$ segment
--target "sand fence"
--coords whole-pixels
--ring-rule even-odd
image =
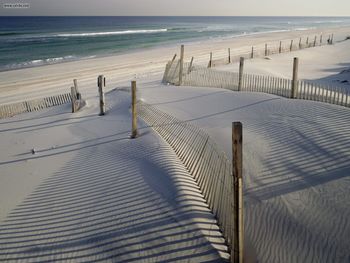
[[[245,56],[240,56],[240,66],[239,73],[212,69],[210,61],[208,66],[204,66],[193,63],[193,57],[190,62],[186,63],[181,59],[176,60],[175,57],[167,63],[163,78],[163,82],[175,85],[205,87],[211,87],[228,89],[233,91],[256,92],[260,92],[272,94],[288,98],[310,100],[333,104],[346,107],[350,107],[350,94],[348,89],[324,84],[315,83],[308,81],[298,79],[298,58],[294,58],[293,71],[293,79],[289,79],[270,76],[251,74],[244,72],[244,62]]]

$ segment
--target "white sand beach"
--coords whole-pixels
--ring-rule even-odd
[[[121,89],[130,87],[130,80],[138,80],[138,98],[177,118],[195,125],[206,131],[227,155],[231,157],[231,125],[233,121],[242,121],[244,129],[244,217],[247,262],[349,262],[350,205],[350,108],[317,102],[287,99],[264,93],[235,92],[217,88],[181,87],[161,84],[166,62],[179,52],[179,45],[133,52],[121,55],[4,72],[0,72],[0,105],[49,95],[69,92],[74,78],[78,79],[79,89],[87,104],[79,113],[70,114],[70,104],[0,120],[0,145],[5,151],[0,152],[0,260],[5,261],[89,261],[105,261],[129,262],[136,261],[221,262],[228,258],[227,248],[214,218],[207,206],[195,182],[171,148],[149,127],[140,120],[141,133],[138,139],[130,140],[130,94]],[[259,58],[245,61],[245,70],[249,72],[291,78],[293,56],[300,59],[300,78],[348,87],[350,62],[350,41],[343,41],[350,33],[350,28],[284,32],[245,36],[229,39],[186,43],[185,58],[186,62],[193,56],[197,64],[206,65],[211,51],[216,56],[224,56],[229,46],[233,55],[248,50],[252,45],[262,47],[267,43],[277,43],[308,36],[336,34],[334,44],[281,54],[271,55],[269,59]],[[118,89],[107,95],[107,116],[99,117],[96,80],[99,73],[107,77],[107,90]],[[216,67],[220,70],[238,71],[238,64]]]

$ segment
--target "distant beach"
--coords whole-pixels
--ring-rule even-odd
[[[350,17],[344,17],[0,17],[0,71],[46,65],[125,53],[136,50],[156,47],[183,42],[201,41],[211,39],[225,39],[236,38],[241,36],[258,35],[269,33],[297,31],[301,33],[306,30],[326,28],[333,28],[350,26]]]

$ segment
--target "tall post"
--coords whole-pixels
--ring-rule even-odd
[[[296,94],[298,85],[298,69],[299,61],[297,57],[295,57],[293,63],[293,74],[292,81],[291,94],[291,98],[296,98]]]
[[[75,87],[72,86],[71,89],[71,101],[72,113],[75,113],[76,110],[75,107],[76,96]]]
[[[332,32],[331,40],[331,44],[333,44],[333,42],[334,34]]]
[[[208,68],[211,68],[212,66],[212,52],[210,52],[210,58],[208,66]]]
[[[283,52],[282,51],[282,41],[280,41],[279,49],[279,53]]]
[[[243,72],[244,70],[244,57],[240,57],[239,70],[239,78],[238,87],[238,91],[241,91],[242,89]]]
[[[233,227],[234,231],[233,236],[233,248],[231,254],[231,262],[238,263],[243,263],[244,243],[244,234],[243,211],[243,180],[242,176],[243,160],[242,147],[243,141],[242,126],[242,122],[232,122],[232,162],[233,180],[234,204]]]
[[[322,33],[320,36],[320,45],[322,45],[323,37]]]
[[[291,40],[290,49],[290,53],[292,51],[293,47],[293,40]]]
[[[73,79],[73,83],[76,91],[78,94],[78,83],[77,79]]]
[[[299,48],[300,50],[302,46],[301,41],[302,43],[302,38],[300,36],[299,43]]]
[[[266,43],[265,46],[265,56],[268,56],[268,48]]]
[[[314,48],[316,46],[317,38],[317,36],[315,36],[314,41]]]
[[[188,70],[188,72],[186,73],[190,74],[192,70],[193,63],[194,57],[192,57],[191,60]]]
[[[228,49],[228,62],[230,65],[231,61],[231,52],[229,47]]]
[[[253,60],[254,56],[254,47],[252,45],[251,53],[251,57]]]
[[[136,106],[137,102],[136,93],[136,81],[132,81],[131,83],[132,99],[132,127],[131,138],[133,139],[137,137],[138,136],[137,125],[137,110]]]
[[[78,80],[76,79],[73,80],[76,96],[76,99],[79,100],[81,100],[81,94],[78,89]]]
[[[106,83],[105,77],[102,75],[101,74],[98,78],[98,85],[99,97],[100,111],[99,115],[101,116],[105,115],[105,101],[104,90]]]
[[[179,78],[179,86],[183,85],[182,84],[183,74],[184,58],[184,45],[181,45],[180,63]]]

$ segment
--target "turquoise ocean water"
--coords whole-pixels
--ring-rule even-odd
[[[323,27],[329,27],[350,26],[350,17],[0,17],[0,71],[51,64],[81,59],[115,54],[143,48],[147,48],[167,44],[177,43],[181,41],[188,41],[212,38],[226,38],[249,34],[257,34],[267,32],[274,32],[296,30],[304,30]]]

